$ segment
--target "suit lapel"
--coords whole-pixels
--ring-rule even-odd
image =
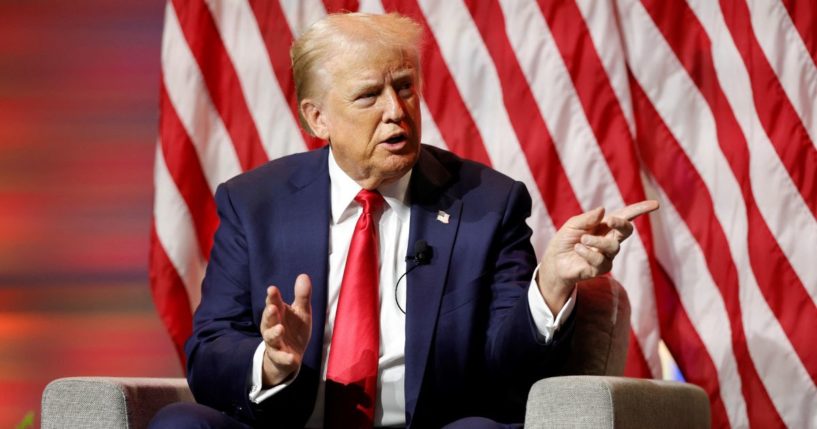
[[[451,176],[439,162],[426,151],[422,151],[417,165],[413,173],[410,186],[411,218],[408,253],[413,255],[413,245],[418,240],[426,240],[432,249],[433,256],[429,264],[418,267],[407,274],[407,307],[405,357],[405,394],[407,415],[414,415],[427,364],[452,251],[459,224],[462,203],[460,199],[450,196],[446,191],[445,185],[451,180]]]

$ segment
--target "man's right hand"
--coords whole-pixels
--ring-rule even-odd
[[[285,303],[278,288],[271,285],[267,290],[266,304],[261,321],[261,332],[265,345],[262,381],[265,387],[272,387],[279,384],[300,368],[304,352],[310,340],[312,320],[311,313],[311,297],[312,287],[310,277],[305,274],[300,274],[295,281],[294,292],[295,297],[291,305]]]

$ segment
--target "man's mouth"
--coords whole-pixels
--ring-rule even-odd
[[[396,144],[404,142],[407,140],[407,135],[404,133],[399,133],[390,137],[383,141],[385,143],[392,144]]]

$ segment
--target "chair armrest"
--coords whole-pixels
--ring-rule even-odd
[[[74,377],[58,379],[48,384],[44,391],[42,401],[42,428],[46,429],[67,427],[76,428],[145,428],[156,412],[165,405],[176,402],[194,402],[193,397],[184,378],[122,378],[100,377]]]
[[[708,397],[701,387],[686,383],[608,376],[564,376],[540,380],[532,386],[527,402],[525,428],[553,428],[576,427],[611,428],[636,428],[659,427],[663,429],[680,428],[710,428],[710,413]]]

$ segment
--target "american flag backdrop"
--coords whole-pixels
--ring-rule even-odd
[[[423,50],[423,141],[486,164],[525,183],[533,199],[533,244],[540,256],[553,232],[571,216],[601,205],[613,209],[651,197],[661,202],[661,210],[636,220],[636,231],[619,254],[612,274],[628,289],[632,307],[632,333],[626,373],[631,376],[660,377],[659,342],[664,341],[686,380],[704,388],[710,397],[714,427],[817,427],[817,98],[817,3],[812,0],[296,0],[174,0],[167,3],[163,36],[160,135],[156,149],[154,222],[151,237],[151,283],[157,308],[179,350],[191,331],[191,315],[200,300],[200,286],[217,222],[213,194],[218,184],[267,160],[323,145],[299,129],[288,51],[294,37],[326,13],[339,11],[398,12],[415,18],[427,32]]]

